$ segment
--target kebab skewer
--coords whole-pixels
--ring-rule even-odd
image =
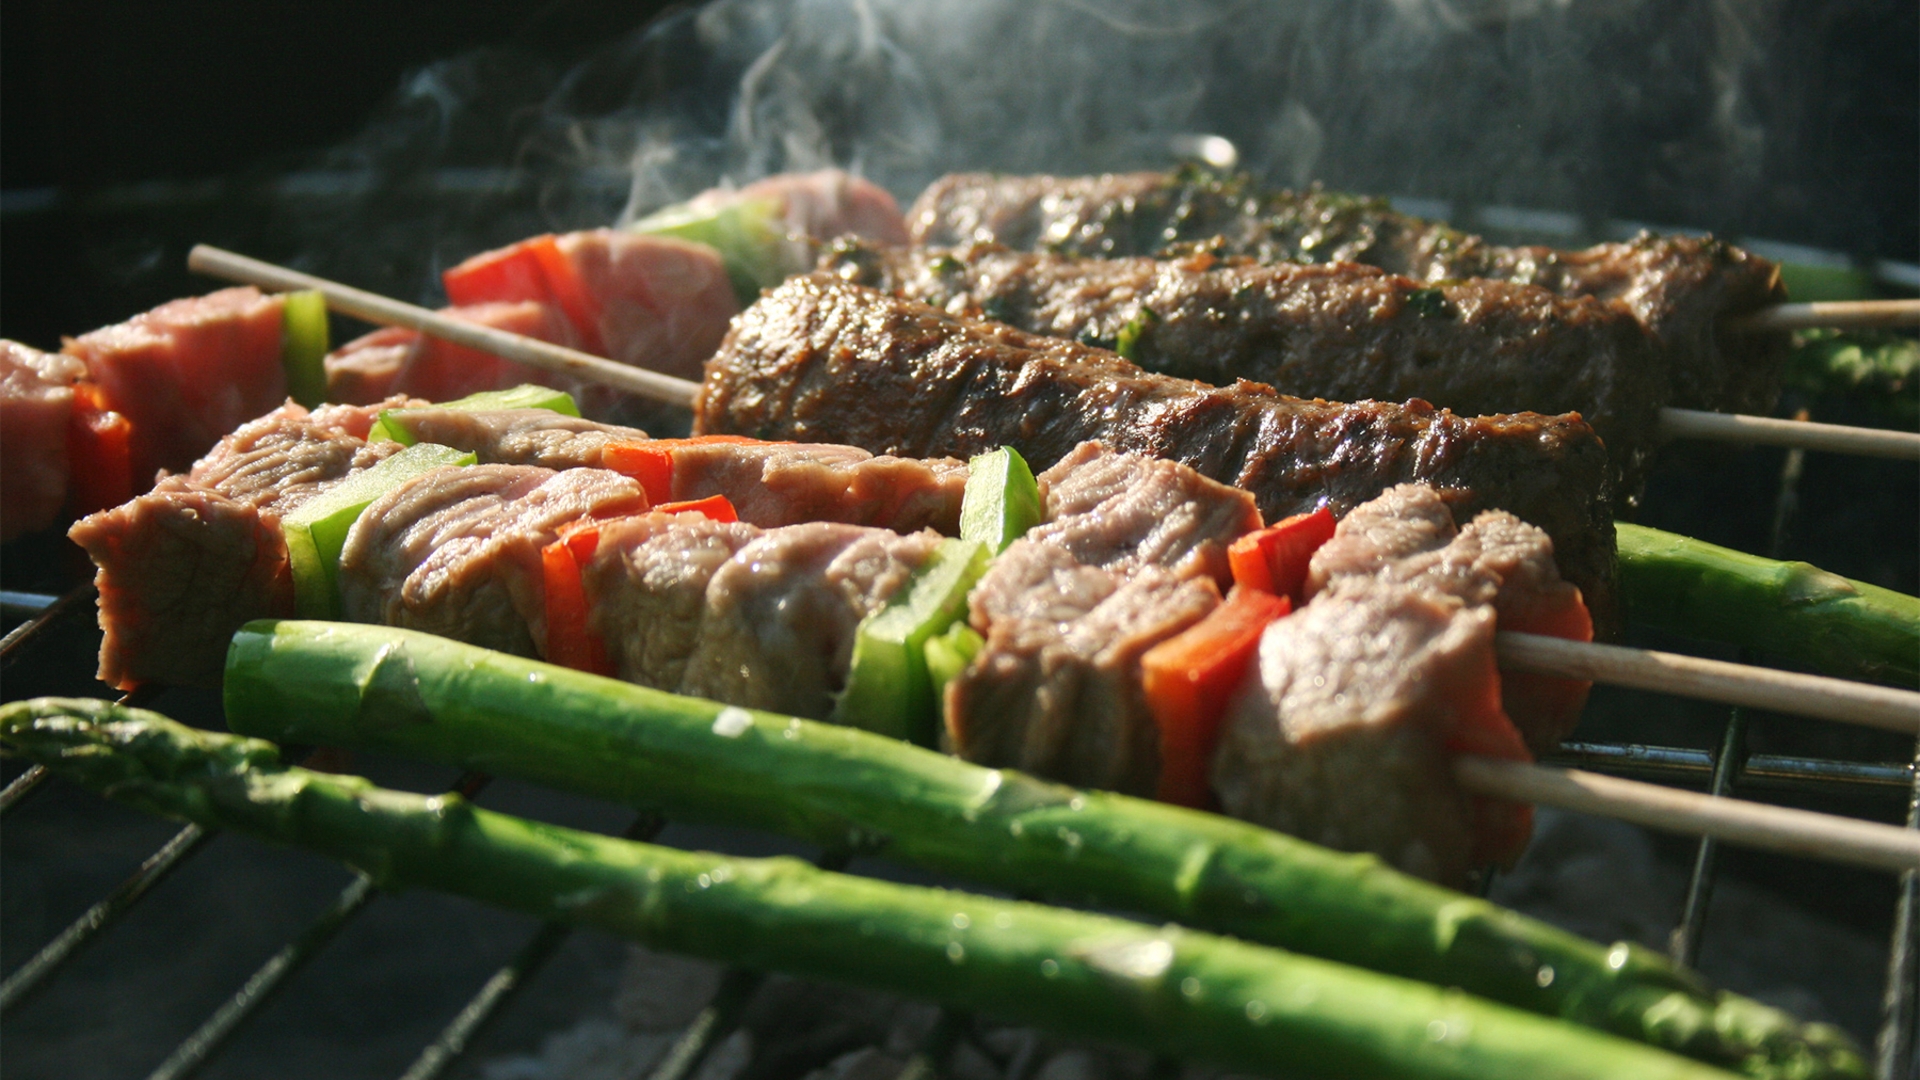
[[[818,519],[953,529],[965,471],[957,465],[871,457],[849,448],[686,441],[635,444],[638,434],[547,412],[399,409],[385,421],[495,464],[477,469],[400,474],[400,494],[381,495],[359,483],[430,447],[361,442],[353,433],[374,425],[373,410],[334,406],[309,417],[295,406],[241,429],[201,466],[126,506],[81,522],[74,534],[101,566],[104,677],[214,680],[225,635],[247,618],[292,611],[316,578],[287,563],[294,533],[331,522],[343,570],[317,587],[339,591],[353,617],[426,628],[523,652],[589,657],[586,596],[639,591],[636,601],[592,609],[620,673],[641,681],[819,715],[829,713],[832,687],[844,684],[848,642],[879,585],[853,588],[860,602],[750,600],[767,580],[726,602],[715,649],[690,651],[686,614],[703,610],[702,573],[687,579],[681,550],[689,543],[724,561],[729,550],[758,567],[827,565],[855,550],[868,568],[925,564],[926,542],[806,525],[807,535],[757,538],[750,525],[671,524],[654,515],[596,528],[555,550],[552,533],[583,514],[634,511],[636,483],[596,467],[625,460],[659,501],[728,492],[746,517],[768,526]],[[1110,681],[1119,662],[1119,698],[1138,701],[1129,660],[1205,612],[1219,594],[1194,582],[1157,593],[1146,581],[1115,594],[1155,600],[1135,620],[1159,627],[1116,654],[1098,640],[1091,652],[1040,646],[1052,670],[1091,671]],[[1048,771],[1137,786],[1151,770],[1152,735],[1148,743],[1103,772],[1077,774],[1069,759],[977,743],[976,754],[1008,753]],[[1579,700],[1514,705],[1517,677],[1500,689],[1537,746],[1551,743]],[[695,592],[675,601],[650,599],[652,576],[633,567],[657,557]],[[770,635],[800,660],[733,662],[726,650]],[[1248,521],[1246,495],[1203,483],[1231,523]],[[1137,704],[1121,711],[1119,745],[1138,745],[1150,726]],[[1491,665],[1489,624],[1462,629],[1470,653]],[[364,489],[333,518],[333,497],[358,485]],[[1086,730],[1116,722],[1109,709],[1078,724]],[[1001,654],[1019,664],[1023,645],[1017,632]],[[1529,574],[1552,576],[1551,565],[1536,554]],[[1121,484],[1151,502],[1153,483]],[[1121,458],[1083,455],[1075,469]],[[1170,605],[1175,613],[1156,622],[1151,609]],[[1075,574],[1113,578],[1090,565]],[[569,468],[558,475],[528,462]]]
[[[1680,539],[1644,529],[1637,533],[1629,566],[1636,574],[1661,575],[1686,582],[1685,603],[1661,605],[1661,625],[1681,633],[1802,655],[1831,673],[1907,682],[1920,676],[1920,667],[1913,664],[1913,599],[1792,564],[1777,564],[1695,544],[1674,544]],[[602,359],[540,341],[490,330],[349,287],[204,246],[195,252],[196,265],[215,275],[255,280],[270,288],[318,288],[341,310],[377,321],[402,324],[538,367],[604,371],[608,379],[623,379],[628,371]],[[1711,596],[1723,585],[1737,588],[1744,617],[1731,621],[1714,614]],[[698,389],[693,383],[652,381],[647,389],[669,400],[689,402]],[[1820,604],[1803,604],[1809,573],[1819,578]]]

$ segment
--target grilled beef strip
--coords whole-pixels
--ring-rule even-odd
[[[1785,333],[1723,332],[1720,321],[1785,299],[1776,265],[1717,239],[1642,233],[1630,241],[1565,252],[1541,246],[1501,246],[1441,224],[1393,212],[1388,200],[1332,193],[1316,187],[1303,192],[1259,190],[1244,176],[1224,177],[1191,171],[1082,177],[951,174],[930,186],[907,213],[914,243],[943,247],[986,240],[1018,250],[1101,257],[1207,252],[1268,262],[1363,263],[1430,285],[1480,277],[1545,288],[1564,297],[1589,297],[1623,304],[1658,342],[1668,374],[1670,405],[1717,411],[1766,413],[1776,402],[1789,339]]]
[[[1023,330],[1120,351],[1146,370],[1223,386],[1242,378],[1271,385],[1283,393],[1341,401],[1422,399],[1466,415],[1580,412],[1604,440],[1615,468],[1614,493],[1623,502],[1639,489],[1668,387],[1662,360],[1649,336],[1625,308],[1587,297],[1563,298],[1541,289],[1483,278],[1429,286],[1362,264],[1261,264],[1249,259],[1088,258],[1017,251],[984,242],[950,249],[891,248],[850,240],[830,247],[820,266],[848,280],[927,303],[956,315],[1000,320]]]
[[[1268,521],[1328,504],[1339,515],[1398,483],[1426,483],[1439,490],[1459,520],[1498,507],[1540,527],[1552,538],[1560,574],[1580,588],[1603,636],[1615,627],[1612,512],[1607,456],[1592,428],[1576,416],[1515,415],[1467,418],[1417,402],[1340,404],[1286,397],[1263,385],[1245,382],[1222,388],[1143,372],[1111,352],[994,323],[971,321],[820,273],[791,279],[744,312],[711,362],[696,404],[696,430],[777,439],[841,441],[886,454],[967,456],[1010,444],[1038,467],[1058,462],[1080,443],[1096,439],[1119,451],[1168,458],[1251,493]]]

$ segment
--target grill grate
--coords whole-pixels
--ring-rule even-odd
[[[1738,785],[1823,794],[1901,795],[1907,801],[1906,827],[1920,829],[1920,741],[1910,763],[1870,763],[1746,753],[1748,720],[1743,709],[1730,709],[1717,751],[1604,743],[1568,743],[1552,760],[1600,771],[1631,774],[1672,784],[1705,784],[1714,794],[1727,795]],[[327,909],[270,958],[151,1074],[150,1080],[182,1080],[201,1069],[273,994],[378,896],[369,878],[357,874]],[[52,975],[202,848],[215,833],[190,824],[154,852],[138,869],[0,984],[0,1016],[13,1011]],[[1882,1005],[1882,1019],[1874,1051],[1878,1080],[1913,1080],[1920,941],[1920,876],[1910,871],[1900,876]],[[569,932],[563,924],[543,924],[505,965],[495,971],[406,1071],[401,1080],[431,1080],[444,1074],[557,951]],[[648,1075],[647,1080],[687,1080],[717,1045],[736,1029],[765,976],[747,969],[729,969],[705,1007]],[[1671,934],[1671,954],[1690,967],[1697,961],[1719,868],[1718,843],[1704,837],[1697,848],[1680,921]],[[0,639],[0,664],[11,665],[51,626],[87,609],[94,594],[90,584],[56,599],[7,594],[9,608],[40,608],[38,614]],[[969,1031],[968,1017],[945,1009],[899,1074],[899,1080],[929,1080],[941,1055]],[[1777,556],[1796,498],[1801,453],[1788,454],[1776,504],[1772,545]],[[44,784],[46,770],[34,765],[0,791],[0,816],[15,809]],[[1037,1063],[1031,1039],[1002,1066],[1007,1080],[1023,1080]],[[642,840],[655,836],[666,823],[647,814],[634,822],[623,835]],[[469,772],[452,789],[471,798],[487,783],[487,777]],[[1178,1075],[1178,1062],[1155,1061],[1153,1077]],[[831,852],[819,861],[828,868],[844,868],[846,857]],[[1492,884],[1491,872],[1480,882],[1483,891]],[[137,692],[122,701],[144,701]]]

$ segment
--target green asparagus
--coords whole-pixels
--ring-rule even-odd
[[[1626,613],[1634,622],[1687,635],[1751,647],[1790,657],[1831,675],[1879,680],[1911,686],[1920,681],[1920,599],[1836,575],[1804,563],[1771,560],[1643,526],[1616,523],[1620,585]]]
[[[870,733],[681,697],[407,631],[360,625],[264,621],[250,624],[233,640],[225,684],[227,720],[238,731],[293,742],[378,749],[430,758],[691,818],[758,827],[829,845],[851,845],[996,886],[1125,909],[1470,992],[1525,1009],[1573,1020],[1761,1077],[1859,1077],[1865,1069],[1845,1035],[1732,995],[1712,992],[1662,958],[1632,945],[1601,946],[1479,900],[1402,875],[1370,856],[1342,854],[1219,816],[1107,793],[1081,792],[1009,771],[983,768]]]
[[[1711,1080],[1726,1073],[1673,1055],[1454,992],[1198,932],[944,890],[899,885],[820,870],[794,858],[748,859],[680,851],[551,826],[482,810],[455,795],[426,796],[377,788],[367,781],[282,766],[271,743],[190,729],[152,713],[99,702],[43,699],[0,707],[0,739],[67,777],[141,809],[313,850],[357,866],[384,888],[432,887],[548,919],[589,925],[660,948],[898,992],[1260,1073],[1366,1078]]]

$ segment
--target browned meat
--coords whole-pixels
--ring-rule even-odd
[[[1457,529],[1448,507],[1431,488],[1402,484],[1354,510],[1339,523],[1333,538],[1320,548],[1312,560],[1307,587],[1309,597],[1343,579],[1370,578],[1404,584],[1459,600],[1472,607],[1492,606],[1501,629],[1591,640],[1591,627],[1577,588],[1561,579],[1553,563],[1551,542],[1543,532],[1502,511],[1483,512],[1463,529]],[[1533,752],[1542,753],[1556,746],[1577,723],[1591,684],[1509,672],[1501,678],[1501,703]]]
[[[931,531],[902,536],[891,531],[833,523],[809,523],[764,530],[742,523],[716,523],[696,515],[643,514],[601,526],[598,550],[583,571],[595,628],[608,644],[619,678],[663,689],[813,718],[827,718],[847,679],[855,631],[861,621],[885,604],[931,556],[940,537]]]
[[[537,655],[536,644],[545,641],[544,592],[540,548],[557,540],[560,527],[588,517],[611,517],[634,512],[646,504],[638,483],[617,473],[593,469],[549,470],[526,466],[478,465],[432,470],[402,484],[368,506],[349,532],[338,566],[343,613],[346,619],[416,629],[519,655]]]
[[[930,558],[940,538],[930,531],[903,536],[889,531],[834,523],[809,523],[768,530],[743,547],[708,580],[699,642],[687,661],[679,691],[746,706],[817,718],[827,718],[846,680],[856,630],[861,620],[876,611]]]
[[[248,619],[293,614],[292,582],[278,522],[283,516],[353,470],[368,467],[400,448],[396,443],[368,445],[362,441],[377,409],[333,406],[313,412],[291,403],[229,434],[187,474],[167,477],[145,496],[78,521],[68,533],[96,563],[100,624],[104,632],[99,678],[123,690],[145,681],[217,687],[229,638]]]
[[[1473,866],[1516,858],[1531,828],[1525,807],[1477,805],[1453,780],[1450,761],[1475,728],[1506,726],[1498,707],[1492,611],[1410,586],[1373,579],[1342,579],[1295,614],[1271,624],[1262,636],[1254,672],[1224,717],[1211,779],[1226,813],[1339,849],[1372,852],[1403,870],[1457,887]]]
[[[1081,564],[1119,570],[1154,565],[1185,577],[1206,576],[1224,585],[1229,579],[1227,548],[1235,538],[1262,525],[1253,497],[1246,492],[1215,481],[1175,462],[1140,455],[1116,453],[1096,441],[1081,444],[1037,476],[1043,495],[1046,520],[1026,533],[1027,540],[1061,549]]]
[[[84,364],[70,356],[44,353],[13,341],[0,340],[0,541],[52,525],[65,502],[68,474],[68,428],[73,406],[73,385],[87,375]]]
[[[1313,189],[1303,192],[1257,190],[1245,176],[1224,179],[1197,173],[1138,173],[1092,177],[951,175],[929,187],[907,214],[914,242],[925,246],[994,241],[1012,248],[1089,256],[1155,255],[1182,250],[1248,256],[1263,262],[1364,263],[1429,284],[1469,278],[1489,278],[1544,287],[1566,297],[1590,296],[1624,303],[1659,342],[1669,375],[1670,405],[1720,411],[1765,412],[1773,406],[1788,345],[1787,335],[1722,332],[1719,321],[1785,299],[1776,265],[1714,238],[1642,236],[1630,241],[1563,253],[1546,247],[1502,247],[1442,225],[1395,213],[1385,199],[1355,197]]]
[[[600,525],[596,554],[581,567],[584,590],[590,602],[592,627],[606,645],[618,678],[660,689],[677,690],[682,683],[688,661],[699,644],[708,585],[715,573],[761,532],[747,522],[719,523],[700,515],[647,513]]]
[[[1524,414],[1469,419],[1419,403],[1346,405],[1285,397],[1258,383],[1222,388],[1145,373],[1110,352],[989,323],[972,322],[821,274],[791,279],[743,313],[709,367],[695,410],[698,429],[767,438],[847,442],[882,454],[966,456],[1010,444],[1037,465],[1052,464],[1086,440],[1101,440],[1116,450],[1167,458],[1252,493],[1268,521],[1326,504],[1341,514],[1400,482],[1434,485],[1461,520],[1490,507],[1506,509],[1549,533],[1562,575],[1579,586],[1602,627],[1614,615],[1612,518],[1606,452],[1590,427],[1577,417]]]
[[[817,443],[736,444],[689,442],[673,444],[673,499],[688,500],[726,494],[742,520],[767,528],[811,521],[825,521],[885,528],[904,533],[930,528],[945,535],[955,535],[968,471],[964,462],[950,458],[913,459],[871,454],[857,447]]]
[[[1210,578],[1182,578],[1160,567],[1146,566],[1127,572],[1081,565],[1061,548],[1021,540],[1004,551],[972,598],[972,624],[987,637],[986,647],[963,674],[948,684],[944,705],[947,750],[971,761],[1011,767],[1074,784],[1151,795],[1159,773],[1158,734],[1141,687],[1138,660],[1148,649],[1203,618],[1221,599]]]
[[[1603,438],[1616,468],[1615,495],[1634,493],[1656,437],[1658,411],[1669,395],[1664,362],[1634,316],[1620,305],[1495,280],[1450,281],[1431,286],[1360,264],[1261,264],[1245,259],[1080,258],[979,244],[952,249],[890,248],[843,242],[832,249],[821,265],[844,278],[930,304],[956,315],[993,318],[1033,333],[1072,339],[1120,352],[1147,370],[1224,386],[1242,378],[1272,385],[1283,393],[1342,401],[1423,399],[1463,414],[1580,412]]]
[[[606,424],[541,409],[471,410],[424,406],[406,410],[405,424],[417,441],[439,444],[475,454],[481,464],[527,465],[550,469],[602,468],[602,450],[609,444],[644,441],[650,437],[639,429]]]
[[[949,458],[924,461],[873,455],[852,446],[797,443],[752,444],[671,440],[660,443],[673,455],[672,500],[690,500],[723,494],[732,502],[742,521],[765,528],[811,521],[829,521],[889,528],[902,533],[929,527],[949,535],[955,533],[967,474],[965,463]],[[430,407],[408,410],[407,423],[417,439],[475,453],[481,463],[532,465],[553,469],[603,467],[602,452],[607,445],[646,441],[645,432],[539,410],[473,411]]]
[[[1247,493],[1216,483],[1177,463],[1111,451],[1097,443],[1085,443],[1038,477],[1045,492],[1045,520],[999,555],[969,599],[969,621],[987,640],[975,662],[948,687],[944,710],[948,749],[972,761],[1016,767],[1076,783],[1146,794],[1152,792],[1159,773],[1158,732],[1144,697],[1138,661],[1146,650],[1204,617],[1221,599],[1215,580],[1226,580],[1226,548],[1260,521]]]

